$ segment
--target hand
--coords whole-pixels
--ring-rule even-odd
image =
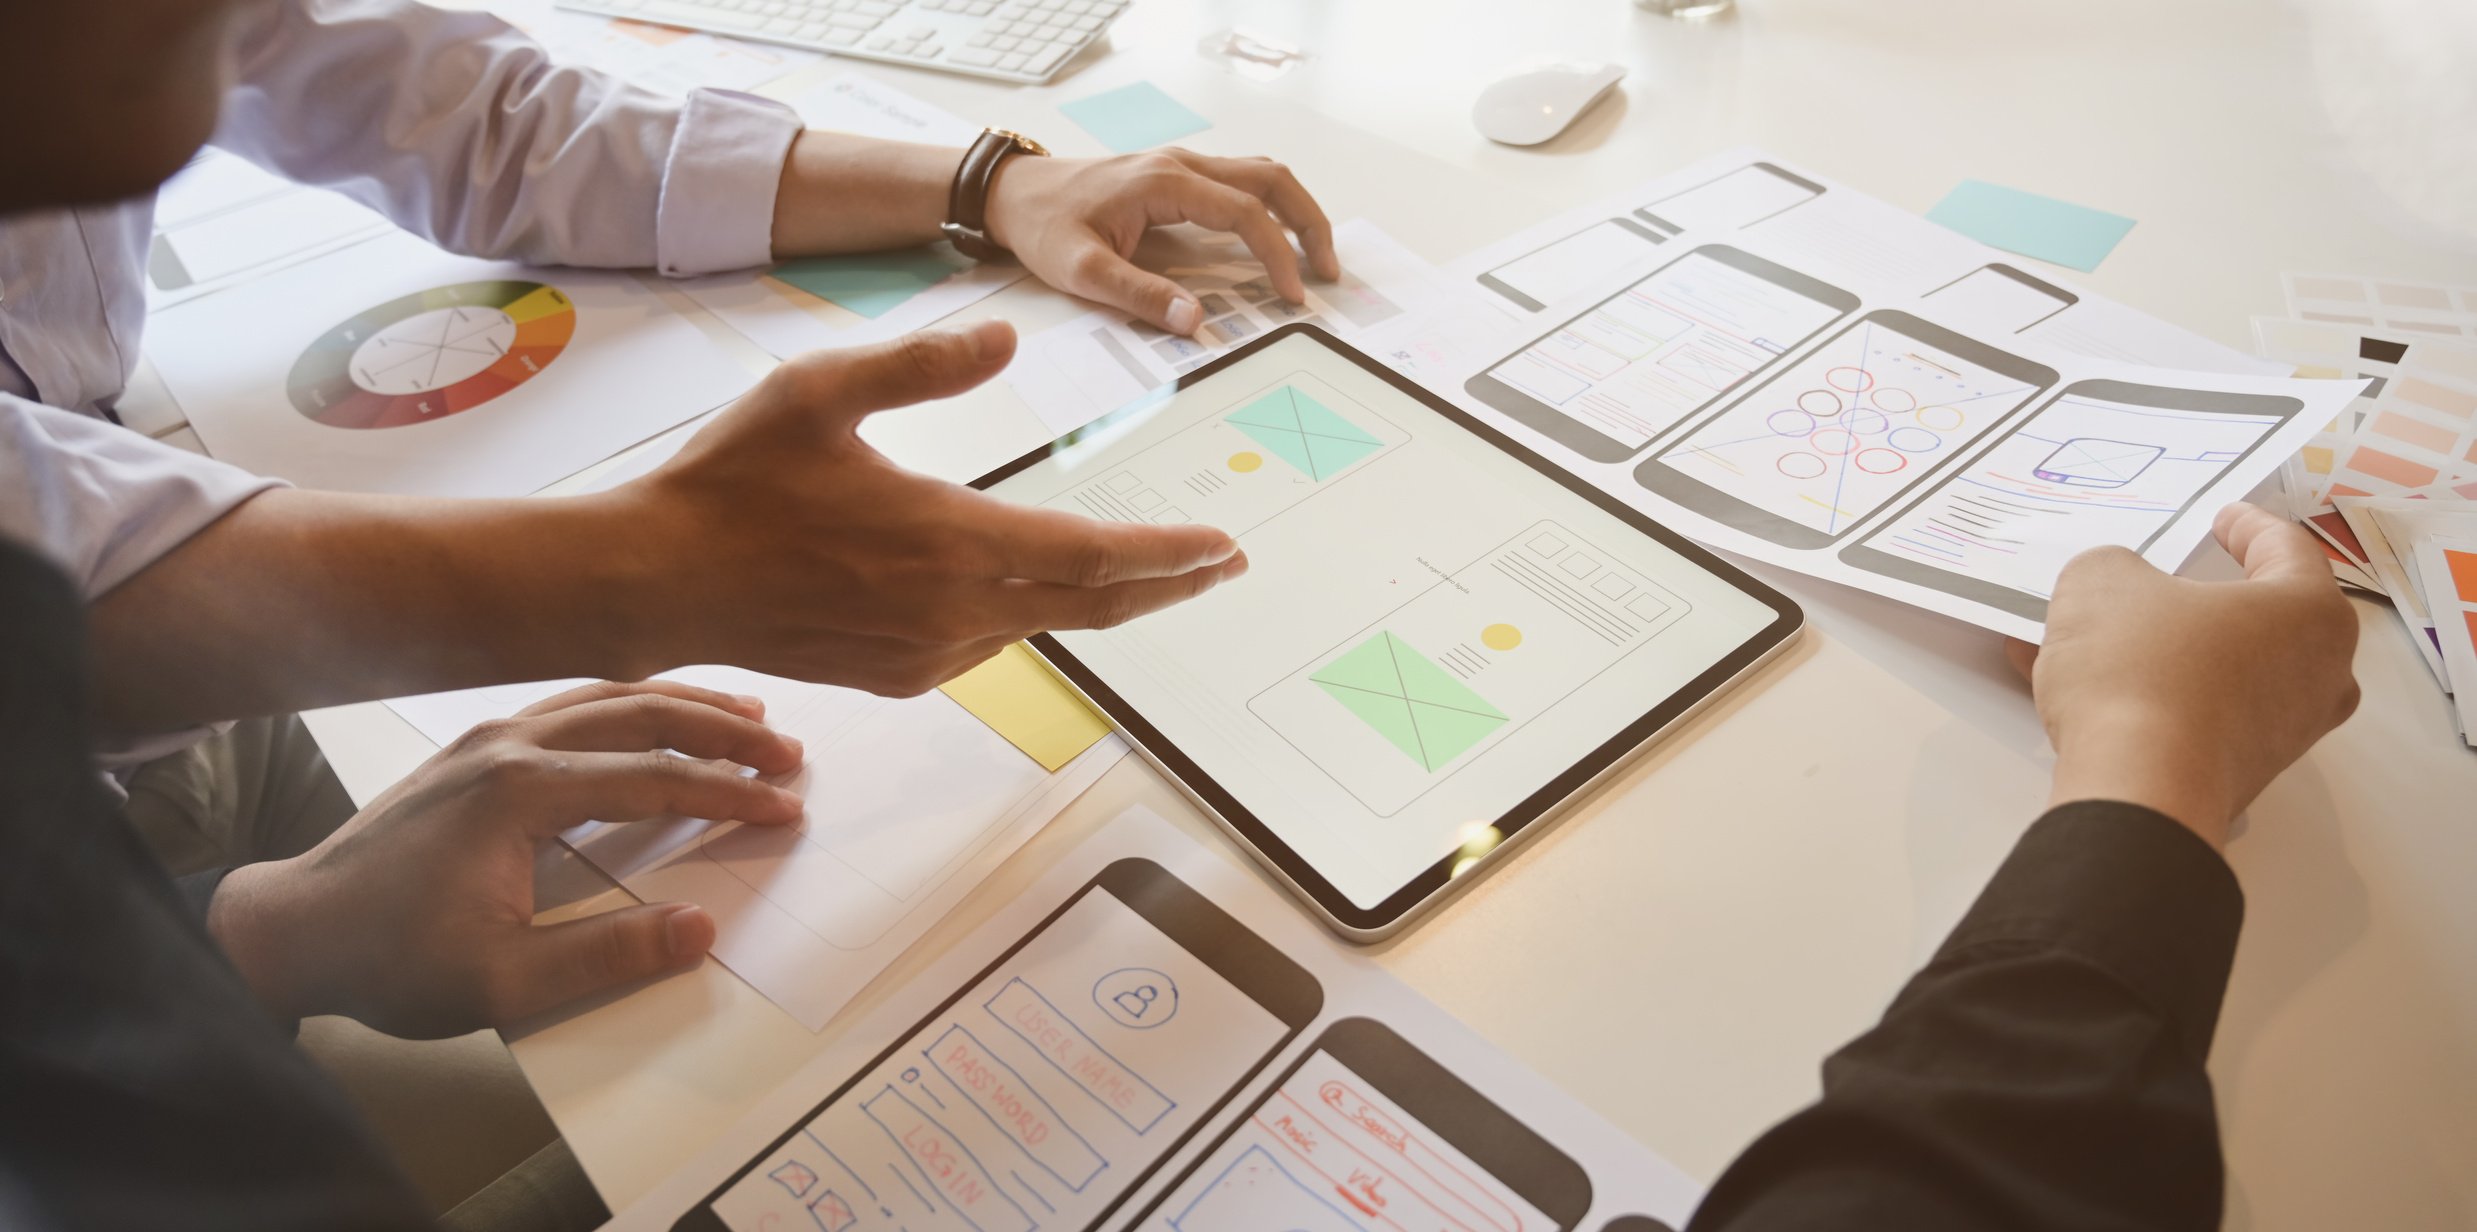
[[[210,906],[208,925],[253,989],[280,1018],[339,1012],[408,1039],[440,1037],[506,1024],[589,994],[693,963],[711,946],[716,929],[704,911],[690,904],[646,904],[542,928],[532,927],[535,850],[587,819],[620,822],[679,815],[762,824],[794,823],[804,813],[800,796],[741,774],[732,762],[772,776],[801,765],[800,744],[762,726],[760,702],[671,682],[589,685],[546,700],[508,720],[478,726],[400,781],[317,847],[293,859],[246,866],[229,873]]]
[[[1034,631],[1108,627],[1186,599],[1244,572],[1247,562],[1230,536],[1205,526],[1119,524],[1014,504],[899,469],[859,438],[857,426],[877,410],[958,394],[1000,370],[1013,352],[1013,329],[993,320],[956,332],[923,332],[875,347],[813,353],[785,363],[659,470],[610,494],[620,504],[607,523],[638,542],[645,584],[613,617],[649,621],[625,638],[632,645],[666,647],[678,658],[639,665],[645,675],[687,663],[727,663],[766,673],[908,696],[930,689]]]
[[[1169,332],[1190,336],[1204,323],[1196,297],[1167,278],[1139,269],[1129,260],[1148,228],[1187,222],[1238,235],[1265,268],[1273,288],[1292,304],[1305,302],[1299,259],[1282,227],[1296,231],[1315,276],[1329,281],[1341,273],[1329,223],[1321,209],[1286,166],[1269,160],[1210,157],[1170,148],[1159,152],[1096,160],[1012,156],[1001,163],[986,204],[989,235],[1050,286],[1126,311]]]
[[[2067,563],[2051,600],[2043,646],[2011,645],[2015,664],[2031,679],[2038,709],[2058,754],[2052,803],[2101,798],[2153,807],[2217,846],[2224,846],[2232,821],[2268,783],[2354,710],[2359,694],[2351,669],[2358,624],[2316,545],[2302,529],[2256,506],[2238,502],[2219,512],[2213,533],[2246,572],[2240,582],[2210,583],[2170,577],[2121,547],[2094,548]]]

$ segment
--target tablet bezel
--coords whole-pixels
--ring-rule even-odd
[[[1183,375],[1168,390],[1170,396],[1202,383],[1257,352],[1293,337],[1305,337],[1353,363],[1399,392],[1771,609],[1774,619],[1735,649],[1491,821],[1500,839],[1477,856],[1447,852],[1373,907],[1362,907],[1348,897],[1070,651],[1046,632],[1027,639],[1034,650],[1153,762],[1345,936],[1366,942],[1391,934],[1458,884],[1467,882],[1523,837],[1541,830],[1565,804],[1739,677],[1780,651],[1804,627],[1803,609],[1783,595],[1310,322],[1286,324]],[[986,491],[1088,436],[1089,427],[1032,451],[971,482],[971,487]],[[1158,391],[1135,404],[1149,408],[1162,397]]]

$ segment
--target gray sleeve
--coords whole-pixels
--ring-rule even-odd
[[[88,603],[121,584],[254,495],[281,484],[159,442],[112,424],[0,393],[0,537],[25,544],[66,571]],[[138,736],[98,733],[97,752],[103,767],[115,770],[161,756],[208,734],[213,727]]]
[[[228,91],[214,143],[299,182],[337,189],[450,251],[546,264],[651,268],[681,276],[758,265],[770,260],[772,212],[782,167],[802,122],[781,103],[727,91],[698,90],[679,103],[591,70],[553,65],[540,45],[490,13],[434,9],[408,0],[280,0],[241,25],[235,86]]]

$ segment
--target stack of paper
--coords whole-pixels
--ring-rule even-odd
[[[2326,426],[2282,472],[2293,512],[2325,541],[2336,574],[2355,585],[2387,595],[2437,682],[2454,697],[2462,736],[2477,746],[2477,541],[2477,291],[2324,275],[2290,275],[2286,280],[2293,319],[2256,319],[2256,338],[2265,356],[2294,365],[2299,376],[2373,378],[2369,391]]]

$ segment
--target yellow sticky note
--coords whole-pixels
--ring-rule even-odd
[[[1058,770],[1110,732],[1110,726],[1022,643],[1015,643],[990,660],[941,686],[943,692],[1049,771]]]

